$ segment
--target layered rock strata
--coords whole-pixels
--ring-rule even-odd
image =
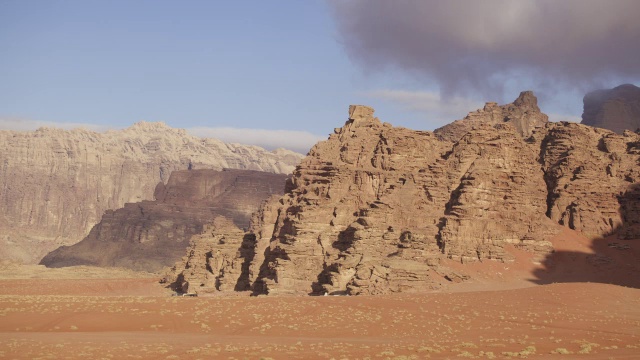
[[[376,294],[397,291],[414,291],[437,287],[446,271],[439,266],[439,260],[444,256],[465,261],[484,259],[510,260],[503,248],[507,243],[545,253],[550,250],[546,237],[554,233],[554,223],[545,217],[546,187],[534,147],[526,143],[513,125],[501,123],[495,126],[481,124],[454,144],[442,140],[434,133],[395,128],[374,118],[372,109],[360,106],[350,108],[350,119],[326,141],[316,145],[294,173],[291,189],[283,198],[267,261],[256,284],[256,290],[271,293],[307,290],[318,293]]]
[[[584,107],[582,118],[582,124],[610,130],[622,135],[625,130],[635,131],[640,129],[640,88],[631,84],[625,84],[611,89],[607,89],[597,90],[589,93],[583,98]]]
[[[161,123],[140,122],[127,129],[100,133],[83,130],[66,130],[43,128],[33,132],[0,131],[0,249],[4,257],[28,263],[35,263],[45,254],[58,246],[74,244],[84,238],[107,210],[115,210],[129,203],[152,199],[156,184],[167,181],[174,170],[208,168],[213,169],[232,168],[265,171],[284,174],[292,171],[303,155],[281,149],[271,152],[258,147],[224,143],[214,139],[201,139],[187,134],[185,130],[173,129]]]
[[[203,232],[204,226],[220,215],[238,227],[245,230],[249,227],[251,217],[263,200],[275,194],[280,195],[284,193],[286,175],[255,171],[226,169],[222,171],[193,169],[173,172],[166,185],[160,181],[155,190],[155,200],[135,203],[127,203],[124,207],[114,211],[108,210],[98,224],[94,226],[87,237],[80,242],[71,246],[63,246],[46,255],[40,263],[51,268],[76,265],[114,266],[146,271],[158,271],[173,264],[182,257],[191,237]]]
[[[255,237],[250,234],[246,234],[227,218],[217,217],[213,222],[207,225],[202,233],[192,237],[186,255],[174,265],[165,277],[173,279],[173,290],[184,293],[197,293],[201,294],[219,291],[236,291],[249,290],[249,280],[242,277],[243,267],[247,267],[251,260],[248,256],[253,253],[253,248],[255,244]]]
[[[243,275],[255,294],[299,293],[304,294],[378,294],[436,289],[444,282],[464,279],[466,275],[453,273],[443,266],[442,259],[449,258],[463,262],[496,260],[512,261],[508,248],[515,247],[543,256],[554,250],[548,240],[566,226],[596,238],[616,232],[623,238],[640,238],[639,181],[640,135],[628,132],[621,135],[575,123],[548,123],[526,91],[515,103],[504,107],[514,114],[521,114],[520,122],[496,120],[493,112],[486,112],[487,122],[476,116],[466,117],[474,125],[457,139],[426,131],[415,131],[380,122],[367,106],[350,106],[348,121],[325,141],[318,143],[296,169],[283,197],[266,202],[253,220],[250,231],[235,240],[236,249],[254,249]]]
[[[640,135],[627,131],[621,136],[610,131],[574,123],[550,123],[543,131],[533,136],[531,140],[540,145],[540,161],[545,172],[545,181],[547,185],[547,216],[558,223],[579,231],[591,237],[605,236],[617,231],[629,238],[640,238],[640,232],[631,228],[639,219],[633,198],[640,178],[640,170],[638,166],[640,162]]]

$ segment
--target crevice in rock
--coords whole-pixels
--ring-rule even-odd
[[[238,252],[243,260],[241,267],[241,273],[234,287],[234,291],[243,291],[250,290],[251,285],[250,282],[250,276],[249,272],[251,263],[254,259],[256,254],[256,238],[255,234],[248,233],[243,236],[243,240],[240,247],[239,246]]]

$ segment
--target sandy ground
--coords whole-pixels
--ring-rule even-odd
[[[368,359],[457,359],[461,358],[618,359],[640,359],[640,295],[637,242],[622,242],[612,239],[590,240],[567,230],[553,240],[557,251],[545,258],[511,248],[516,261],[509,263],[487,262],[468,264],[445,264],[472,276],[470,281],[450,285],[440,292],[378,296],[275,297],[221,296],[190,298],[174,297],[157,283],[158,276],[121,271],[104,272],[91,268],[48,271],[44,268],[0,271],[0,359]]]

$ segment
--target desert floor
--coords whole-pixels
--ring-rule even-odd
[[[612,240],[588,241],[568,232],[557,239],[555,255],[542,259],[511,249],[517,261],[510,263],[446,264],[472,275],[469,282],[448,285],[438,292],[376,296],[271,297],[219,296],[190,298],[176,297],[157,283],[158,277],[145,274],[85,268],[62,270],[37,267],[13,267],[0,271],[0,359],[296,359],[424,359],[494,358],[585,359],[640,359],[640,297],[637,254],[639,249],[635,242],[623,242],[631,247],[612,245]]]

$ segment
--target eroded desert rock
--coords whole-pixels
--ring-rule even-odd
[[[540,259],[553,251],[550,239],[565,226],[595,237],[617,232],[623,238],[640,237],[640,211],[638,204],[640,135],[628,132],[621,135],[575,123],[548,123],[546,115],[540,113],[532,94],[524,91],[516,102],[500,107],[490,105],[438,133],[411,130],[380,122],[367,106],[350,106],[348,121],[325,141],[316,144],[295,171],[283,197],[266,202],[254,219],[250,232],[254,256],[247,268],[250,287],[255,294],[295,293],[300,294],[373,294],[420,291],[438,288],[445,281],[464,281],[466,274],[452,271],[442,265],[442,259],[449,258],[463,262],[480,261],[511,261],[512,257],[506,248],[511,246],[532,252]],[[247,234],[234,240],[237,249]]]
[[[222,171],[193,169],[173,172],[166,185],[161,182],[157,185],[154,196],[156,200],[125,204],[123,208],[107,212],[84,240],[71,246],[63,246],[51,252],[42,259],[41,264],[51,267],[58,267],[78,265],[89,265],[126,268],[147,271],[158,271],[173,264],[182,257],[191,237],[202,233],[205,228],[215,217],[223,217],[236,227],[246,230],[249,226],[251,217],[263,200],[273,195],[283,195],[286,175],[258,171],[227,169]]]
[[[510,123],[517,131],[521,136],[526,137],[530,136],[534,130],[543,126],[548,122],[548,116],[541,112],[537,104],[537,99],[531,91],[523,91],[513,103],[500,106],[494,102],[489,102],[485,104],[484,108],[470,113],[463,120],[458,120],[433,131],[440,139],[451,141],[457,141],[464,135],[478,126],[485,124],[493,124]]]
[[[167,181],[174,170],[209,168],[213,169],[232,168],[264,171],[287,174],[292,171],[303,155],[281,149],[271,152],[258,147],[224,143],[214,139],[201,139],[187,134],[185,130],[171,128],[161,123],[140,122],[127,129],[102,133],[83,130],[66,131],[58,129],[42,128],[33,132],[0,131],[0,252],[4,257],[28,263],[35,263],[48,252],[62,245],[71,245],[84,238],[107,210],[115,210],[129,203],[152,200],[156,184]]]

